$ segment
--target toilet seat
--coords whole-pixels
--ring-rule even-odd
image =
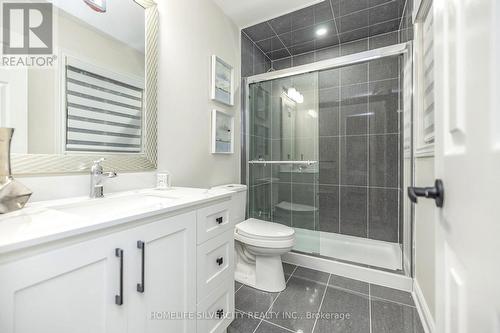
[[[243,243],[255,246],[273,248],[282,248],[293,247],[295,239],[295,229],[276,223],[251,218],[236,225],[235,230],[235,239]]]

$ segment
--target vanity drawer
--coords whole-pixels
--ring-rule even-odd
[[[198,304],[197,310],[199,315],[203,315],[203,319],[197,319],[197,332],[202,333],[220,333],[224,332],[233,320],[234,312],[234,279],[231,275],[231,278],[223,281],[206,299]]]
[[[230,220],[230,216],[229,212],[230,206],[230,200],[218,204],[199,209],[197,212],[197,224],[198,228],[197,239],[197,243],[201,244],[209,239],[214,237],[230,229],[233,230],[233,225]]]
[[[198,301],[203,299],[223,281],[229,278],[234,278],[234,240],[233,231],[229,230],[221,235],[209,240],[197,248],[197,297]]]

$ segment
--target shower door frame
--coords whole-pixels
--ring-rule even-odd
[[[249,185],[249,141],[250,87],[251,84],[304,74],[325,70],[348,66],[388,57],[394,56],[407,55],[406,59],[413,67],[412,42],[408,42],[396,44],[388,46],[329,59],[308,64],[265,73],[252,76],[242,79],[242,98],[241,121],[242,128],[241,135],[241,178]],[[408,227],[410,228],[409,234],[410,242],[405,242],[403,238],[402,244],[403,272],[404,276],[414,278],[414,212],[413,205],[410,206]],[[413,76],[411,80],[412,84],[410,95],[412,100],[408,101],[410,107],[410,145],[411,175],[408,186],[413,186],[414,182],[414,174],[413,129],[413,87],[414,83]],[[410,263],[410,268],[404,266],[405,251],[410,251],[409,257]],[[364,266],[356,263],[348,263],[348,265]],[[403,96],[407,96],[405,93],[408,88],[404,86]],[[315,258],[322,258],[311,254],[310,257]],[[329,258],[333,261],[339,261],[335,258]],[[248,196],[250,191],[247,191],[247,201],[248,203]],[[379,268],[374,269],[384,271],[386,270]],[[247,204],[247,215],[248,213],[249,205]],[[386,273],[393,274],[392,270]],[[401,156],[402,160],[406,157]]]

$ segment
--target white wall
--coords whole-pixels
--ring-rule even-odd
[[[163,0],[158,2],[160,16],[159,67],[159,113],[158,136],[159,170],[168,170],[172,175],[174,185],[183,186],[209,187],[215,185],[240,181],[240,31],[211,0]],[[225,107],[210,100],[210,63],[212,54],[216,54],[235,68],[235,107]],[[212,108],[229,111],[235,116],[235,153],[231,155],[211,155],[210,150],[211,124],[210,124]]]
[[[415,278],[421,290],[431,314],[435,318],[435,227],[435,205],[434,200],[420,199],[415,207]],[[415,186],[423,187],[433,185],[435,180],[434,171],[434,157],[415,158]]]

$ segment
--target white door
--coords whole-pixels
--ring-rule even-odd
[[[500,40],[498,36],[500,27],[500,2],[496,0],[434,0],[435,35],[436,162],[436,176],[443,180],[445,192],[444,207],[437,210],[436,235],[436,323],[438,333],[479,333],[500,332],[500,65]]]
[[[132,242],[135,253],[130,264],[133,268],[128,289],[130,302],[128,333],[163,333],[167,332],[186,333],[196,332],[196,319],[181,316],[185,314],[195,314],[196,308],[196,212],[185,214],[161,220],[131,230],[130,234],[135,237]],[[138,291],[138,284],[143,285],[143,292]],[[138,241],[143,243],[143,249],[137,246]],[[142,265],[144,261],[144,281],[142,274]]]
[[[46,252],[24,259],[0,265],[0,333],[28,333],[39,332],[62,333],[125,333],[127,316],[126,305],[129,300],[125,296],[123,305],[115,305],[115,296],[120,294],[120,258],[115,256],[115,248],[122,248],[127,244],[121,233]],[[126,268],[122,277],[126,278]],[[129,255],[125,252],[125,258]]]
[[[0,127],[14,127],[15,131],[11,146],[12,153],[28,153],[28,70],[22,67],[16,68],[0,68]]]

